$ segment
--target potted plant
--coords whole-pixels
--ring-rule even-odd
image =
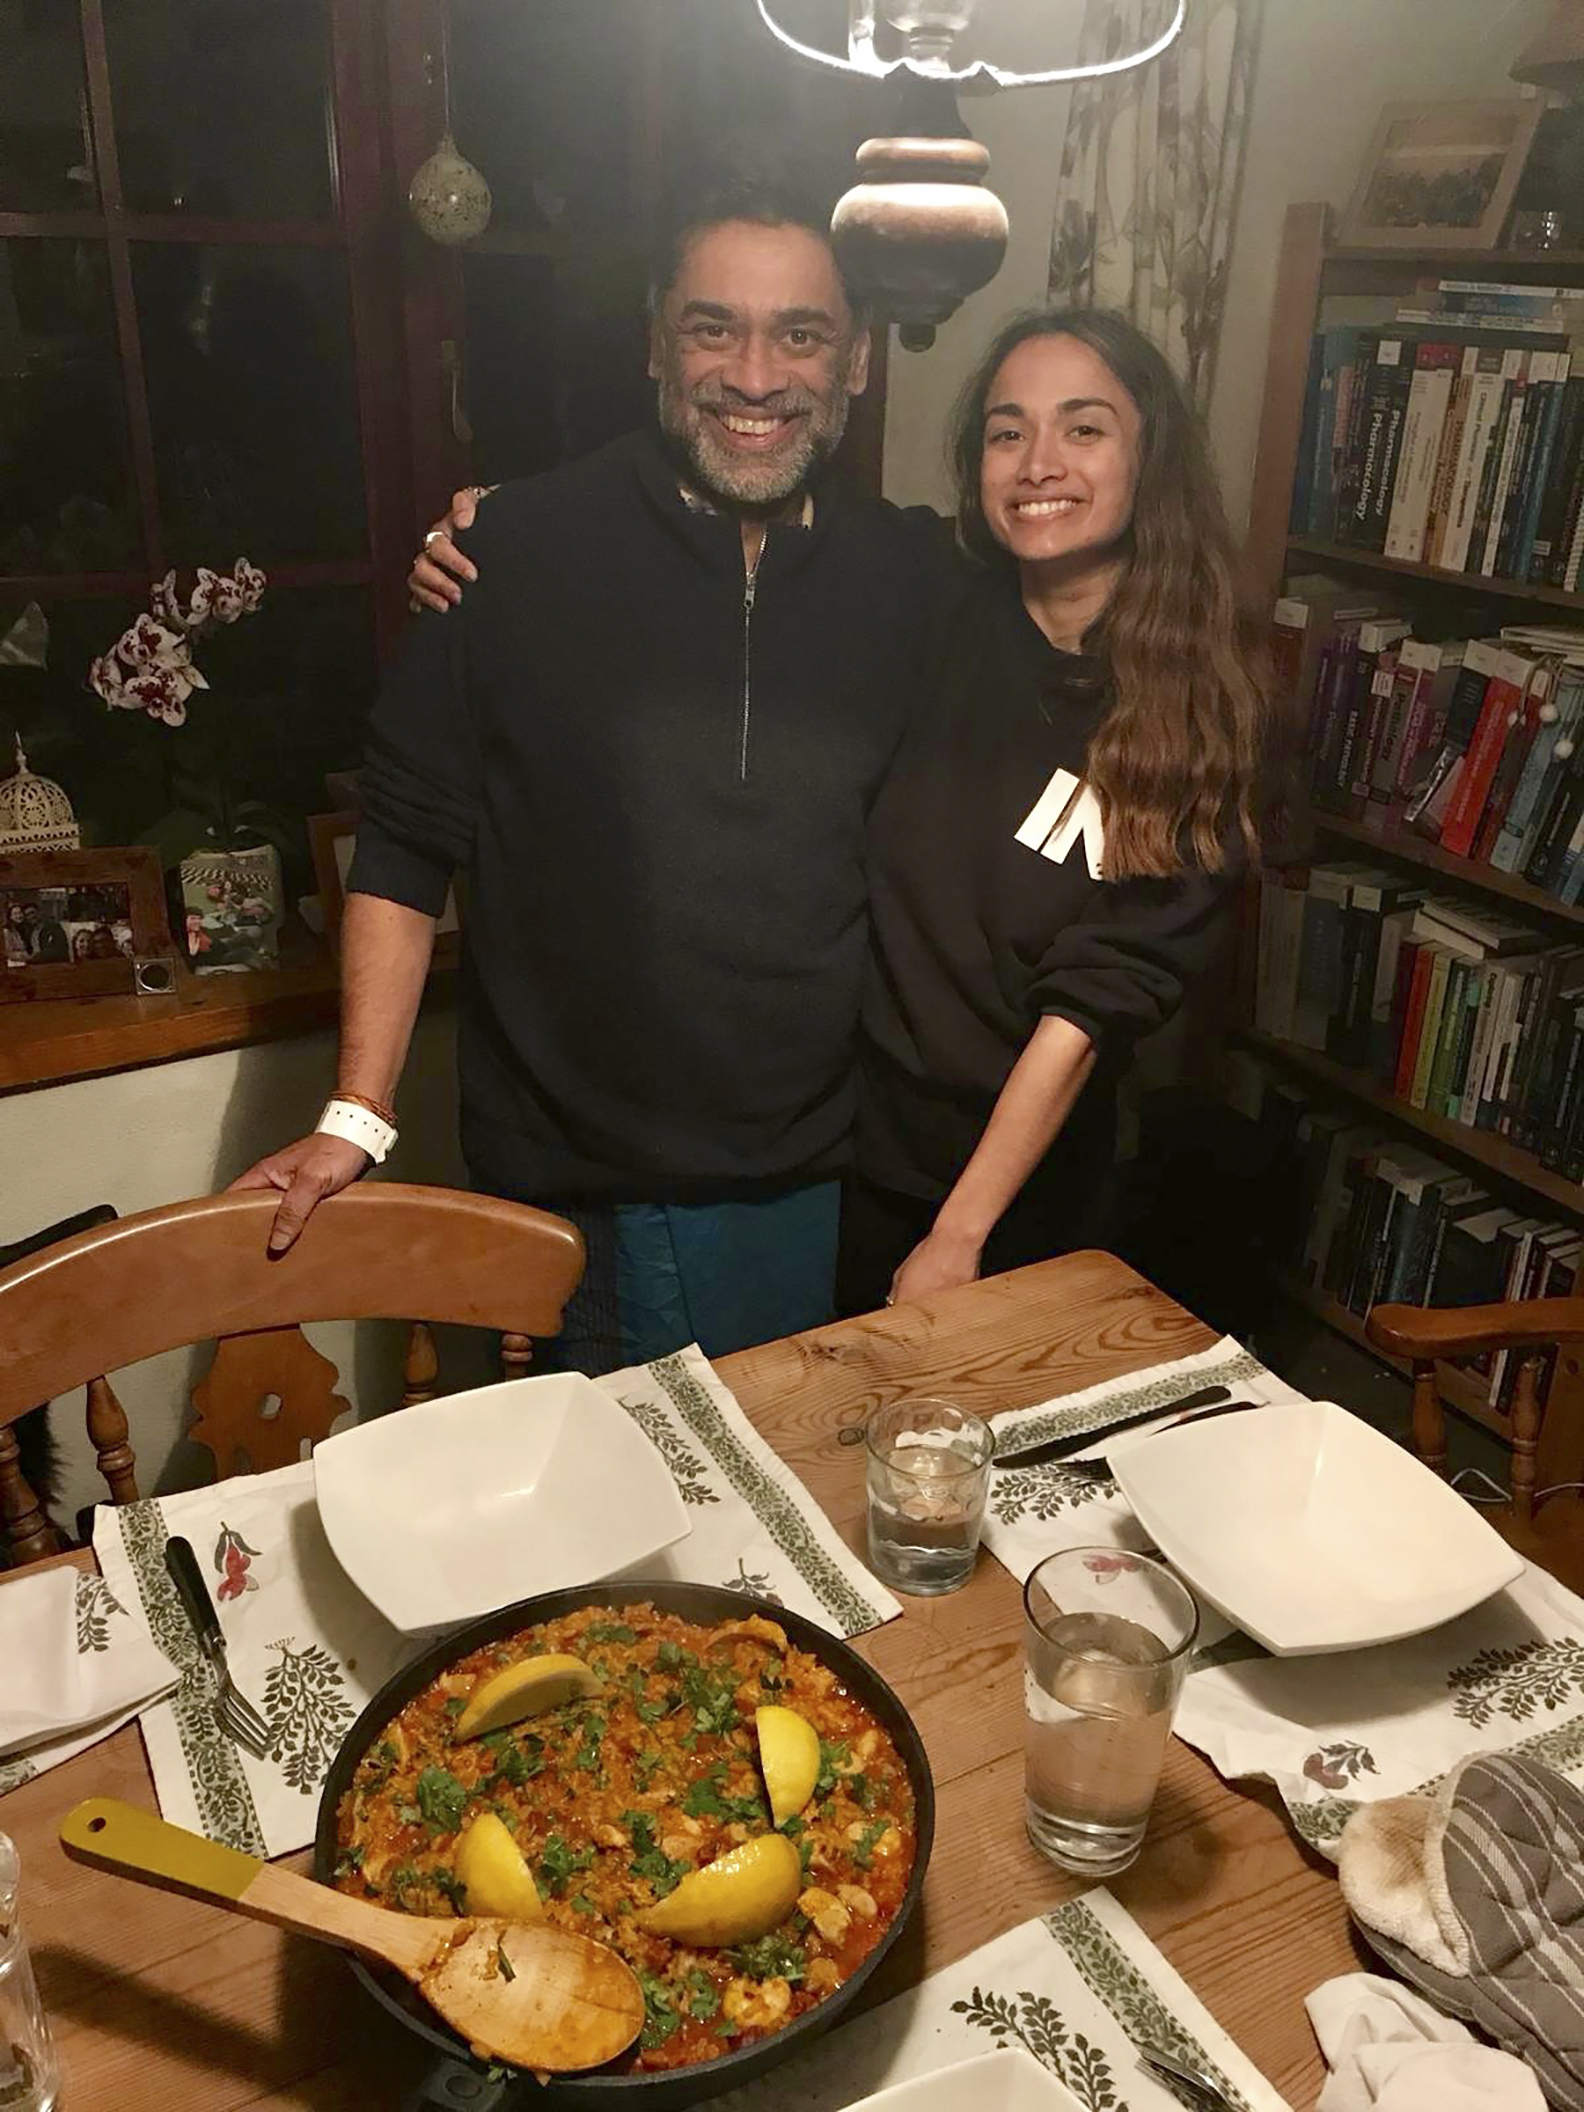
[[[210,686],[192,658],[195,642],[258,611],[266,583],[264,573],[240,557],[228,574],[199,567],[191,597],[183,602],[172,571],[154,588],[150,607],[88,671],[88,685],[111,709],[139,711],[170,730],[182,730],[182,748],[164,754],[170,810],[144,837],[158,848],[165,866],[179,868],[184,937],[192,967],[199,973],[234,972],[276,964],[284,905],[280,853],[288,842],[288,825],[282,816],[256,800],[236,798],[237,764],[233,751],[233,715],[213,706],[190,720],[188,699]]]

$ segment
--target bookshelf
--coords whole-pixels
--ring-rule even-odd
[[[1528,604],[1570,611],[1584,627],[1584,595],[1557,589],[1444,569],[1363,551],[1348,546],[1308,538],[1288,536],[1285,549],[1292,555],[1301,555],[1320,568],[1354,573],[1388,575],[1484,599]]]
[[[1328,295],[1402,296],[1407,307],[1415,285],[1434,278],[1494,280],[1522,286],[1584,285],[1584,249],[1546,252],[1425,250],[1384,252],[1341,247],[1330,240],[1328,207],[1301,203],[1288,209],[1272,313],[1271,337],[1252,491],[1246,558],[1250,586],[1268,609],[1292,573],[1322,573],[1365,591],[1378,580],[1382,608],[1393,607],[1423,636],[1475,635],[1518,622],[1584,627],[1584,592],[1444,569],[1291,532],[1292,501],[1304,431],[1311,339]],[[1317,1089],[1316,1098],[1334,1105],[1355,1104],[1380,1118],[1382,1129],[1421,1139],[1451,1166],[1469,1171],[1525,1213],[1584,1225],[1584,1189],[1505,1138],[1413,1107],[1379,1084],[1372,1074],[1253,1027],[1253,976],[1240,977],[1246,1011],[1233,1040]],[[1584,905],[1566,906],[1524,878],[1462,857],[1379,814],[1360,817],[1316,807],[1306,817],[1316,840],[1316,860],[1357,859],[1426,876],[1440,893],[1496,904],[1543,930],[1554,944],[1584,943]],[[1439,1367],[1439,1389],[1448,1407],[1503,1435],[1506,1419],[1487,1404],[1485,1382],[1451,1365]],[[1359,1316],[1323,1291],[1290,1278],[1287,1293],[1336,1332],[1375,1355]],[[1582,1377],[1573,1358],[1559,1365],[1551,1402],[1559,1409],[1558,1385],[1577,1408]],[[1259,917],[1249,914],[1244,937],[1253,938]]]
[[[1430,1139],[1438,1148],[1488,1172],[1504,1184],[1540,1198],[1569,1217],[1582,1214],[1579,1187],[1498,1135],[1418,1109],[1385,1090],[1372,1078],[1317,1051],[1249,1028],[1238,1031],[1237,1039],[1250,1049],[1310,1077],[1333,1094],[1340,1094]]]

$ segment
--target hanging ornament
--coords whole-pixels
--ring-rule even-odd
[[[492,207],[491,189],[481,172],[462,155],[447,129],[434,153],[419,167],[412,180],[408,195],[409,208],[418,227],[429,239],[446,246],[458,246],[480,236],[489,224]]]
[[[35,775],[28,766],[20,734],[15,738],[16,773],[0,780],[0,853],[80,849],[80,832],[71,804],[63,789],[52,780]]]

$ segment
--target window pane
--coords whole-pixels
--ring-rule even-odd
[[[357,556],[366,548],[364,500],[343,258],[333,251],[137,244],[132,252],[167,552],[176,564],[225,564],[240,553],[254,560]]]
[[[312,885],[303,816],[329,809],[324,772],[356,765],[376,675],[369,596],[364,589],[287,589],[268,585],[259,613],[197,641],[194,656],[211,687],[190,697],[187,724],[172,729],[138,712],[108,710],[83,684],[91,660],[108,651],[145,604],[115,599],[51,603],[42,610],[48,627],[45,668],[0,667],[7,745],[0,775],[10,769],[10,727],[20,730],[32,770],[52,778],[67,791],[87,844],[128,843],[154,827],[173,804],[171,769],[195,778],[223,777],[233,799],[257,799],[288,818],[293,899]],[[0,588],[0,640],[24,612],[23,598]]]
[[[105,0],[104,17],[124,198],[130,210],[258,217],[325,219],[332,209],[327,82],[328,30],[321,0]]]
[[[865,138],[897,129],[896,88],[805,66],[768,34],[751,4],[722,10],[714,0],[672,0],[663,52],[666,109],[665,168],[668,189],[684,188],[708,170],[744,164],[788,173],[833,200],[854,181],[852,153]],[[789,31],[821,49],[845,51],[847,10],[841,0],[776,0],[776,16]]]
[[[632,228],[636,11],[627,0],[454,0],[450,43],[451,107],[456,144],[490,182],[494,202],[493,225],[498,230],[556,230],[575,235],[593,229]]]
[[[95,241],[15,239],[0,244],[0,573],[99,571],[123,567],[139,558],[139,540],[128,468],[123,402],[104,247]]]
[[[78,0],[7,0],[0,8],[0,210],[51,211],[92,208],[97,204],[87,133]]]
[[[590,262],[574,269],[541,259],[466,253],[463,264],[466,299],[466,404],[474,435],[474,471],[485,482],[528,474],[587,452],[644,420],[653,401],[653,387],[646,377],[643,272],[636,263]]]

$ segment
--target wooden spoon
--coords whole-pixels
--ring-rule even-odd
[[[623,1960],[606,1945],[549,1926],[478,1917],[451,1919],[408,1915],[378,1907],[189,1832],[113,1798],[90,1798],[65,1815],[60,1830],[61,1847],[75,1861],[164,1890],[194,1897],[381,1961],[400,1971],[479,2056],[545,2072],[572,2072],[601,2066],[629,2047],[644,2023],[644,1999],[637,1980]]]

